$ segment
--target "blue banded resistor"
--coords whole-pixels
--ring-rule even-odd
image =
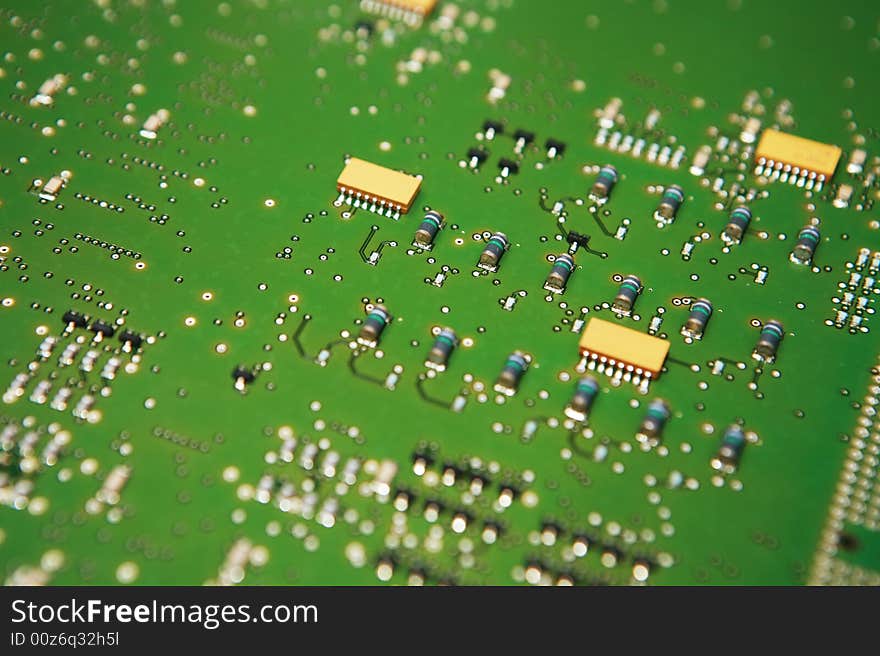
[[[716,470],[725,473],[734,473],[738,467],[745,447],[747,442],[746,437],[741,427],[737,424],[733,424],[726,429],[721,441],[718,451],[710,462],[711,467]]]
[[[368,312],[357,338],[357,342],[364,346],[371,347],[376,347],[383,332],[392,318],[386,307],[382,305],[376,305]]]
[[[642,420],[636,437],[639,441],[654,444],[658,443],[661,437],[666,424],[671,415],[670,407],[664,399],[658,398],[651,401]]]
[[[425,362],[426,366],[437,371],[445,371],[452,353],[458,345],[459,341],[454,331],[450,328],[443,328],[437,335]]]
[[[513,396],[517,391],[521,380],[528,368],[531,360],[530,356],[520,351],[514,351],[507,359],[504,366],[495,383],[494,390],[507,396]]]
[[[444,216],[440,213],[434,210],[428,210],[414,235],[412,244],[416,247],[425,250],[430,250],[437,235],[444,225]]]
[[[609,198],[612,190],[618,180],[618,173],[615,167],[611,165],[605,165],[600,170],[592,187],[589,195],[592,200],[603,202]]]
[[[684,193],[681,187],[677,185],[671,185],[664,190],[659,204],[654,213],[654,218],[660,225],[669,225],[675,220],[678,211],[684,200]]]
[[[642,289],[642,284],[640,279],[634,275],[626,275],[621,283],[616,296],[612,304],[612,309],[619,315],[629,316],[638,297]]]
[[[731,213],[729,217],[728,222],[721,235],[721,239],[728,245],[740,244],[752,218],[752,214],[748,207],[744,206],[737,206]]]
[[[577,421],[584,421],[587,417],[598,394],[599,390],[599,384],[595,377],[587,375],[580,379],[577,383],[572,397],[564,412],[566,416]]]
[[[490,238],[481,254],[477,264],[478,267],[488,271],[495,272],[497,271],[502,257],[509,247],[509,242],[507,237],[504,233],[498,232],[493,234]]]
[[[691,303],[689,316],[681,330],[681,334],[688,338],[700,340],[702,337],[713,311],[712,303],[707,299],[701,298]]]
[[[574,269],[575,265],[574,259],[569,254],[565,253],[557,256],[547,277],[544,284],[544,289],[553,293],[560,294],[564,292],[568,281]]]
[[[756,360],[769,364],[773,363],[776,357],[781,342],[784,337],[784,327],[779,321],[773,320],[769,320],[764,325],[761,330],[758,340],[753,351],[752,357]]]
[[[797,241],[790,254],[790,260],[797,264],[810,265],[820,240],[820,233],[817,227],[813,225],[807,225],[799,232]]]

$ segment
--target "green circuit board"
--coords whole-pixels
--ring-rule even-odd
[[[869,3],[471,0],[263,0],[212,2],[98,0],[91,2],[3,2],[0,20],[0,579],[9,584],[503,584],[877,584],[880,580],[880,339],[880,226],[876,204],[880,195],[880,11]]]

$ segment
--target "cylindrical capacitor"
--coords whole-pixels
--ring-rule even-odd
[[[612,304],[612,308],[616,313],[627,316],[631,313],[633,307],[642,289],[642,284],[640,279],[634,275],[627,275],[621,283],[617,294]]]
[[[782,324],[775,320],[770,320],[764,324],[753,352],[753,358],[760,361],[770,364],[774,361],[780,344],[784,336],[784,328]]]
[[[680,207],[684,200],[684,193],[681,187],[677,185],[671,185],[665,189],[654,215],[655,220],[664,225],[671,224],[674,220]]]
[[[591,189],[590,196],[593,200],[600,201],[607,200],[613,188],[618,180],[618,173],[615,167],[611,165],[606,165],[601,168]]]
[[[798,240],[791,252],[790,259],[794,263],[806,265],[811,264],[816,249],[820,240],[820,233],[817,227],[813,225],[807,225],[798,233]]]
[[[495,391],[512,397],[516,392],[521,380],[528,368],[531,358],[526,354],[519,351],[514,351],[507,359],[504,366],[495,383],[494,388]]]
[[[728,245],[739,244],[742,240],[752,218],[752,214],[748,207],[744,206],[737,206],[731,213],[727,224],[721,236],[722,240]]]
[[[721,444],[717,453],[710,463],[712,468],[727,473],[731,473],[737,470],[746,442],[746,437],[741,427],[737,424],[733,424],[727,428],[722,438]]]
[[[365,346],[372,347],[376,346],[382,333],[390,322],[392,318],[384,305],[375,305],[365,319],[358,336],[357,342]]]
[[[669,404],[663,399],[659,398],[652,400],[640,425],[637,437],[640,441],[645,441],[649,443],[657,443],[661,436],[664,428],[671,414]]]
[[[437,335],[425,362],[426,366],[437,371],[444,371],[447,365],[452,353],[459,343],[458,339],[454,331],[450,328],[443,328]]]
[[[504,233],[499,232],[493,234],[489,240],[480,256],[477,267],[494,272],[498,270],[499,263],[505,252],[509,247],[509,241]]]
[[[564,293],[568,281],[573,271],[575,264],[574,260],[569,254],[565,253],[557,256],[547,277],[544,286],[545,289],[554,293]]]
[[[711,316],[713,311],[712,303],[707,299],[701,298],[691,303],[690,313],[687,320],[681,330],[682,335],[694,339],[701,339]]]
[[[438,232],[442,229],[444,222],[444,218],[442,214],[433,210],[428,210],[414,235],[413,241],[413,245],[424,250],[430,250]]]
[[[597,379],[589,375],[580,379],[577,384],[573,395],[569,404],[564,411],[567,416],[577,421],[582,421],[586,419],[597,395],[599,391],[599,385]]]

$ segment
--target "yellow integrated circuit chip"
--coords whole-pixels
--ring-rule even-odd
[[[643,379],[651,379],[659,376],[671,346],[668,341],[598,318],[592,318],[587,324],[580,339],[580,351],[590,369],[600,367],[609,373],[632,377],[636,383]]]
[[[427,16],[431,13],[437,4],[439,0],[361,0],[360,6],[365,11],[386,16],[392,19],[401,20],[411,25],[416,26]]]
[[[386,0],[405,9],[427,15],[432,11],[439,0]]]
[[[822,143],[771,129],[765,129],[755,151],[756,173],[809,188],[821,187],[824,182],[832,178],[843,151],[838,146]]]
[[[401,213],[407,213],[421,186],[421,178],[402,173],[367,161],[351,157],[337,180],[337,189],[340,195],[336,202],[337,207],[345,203],[397,219]]]

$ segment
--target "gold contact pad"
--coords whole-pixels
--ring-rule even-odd
[[[356,158],[351,158],[348,162],[337,180],[337,190],[349,194],[361,194],[368,200],[384,201],[392,207],[399,206],[402,212],[408,211],[420,188],[421,179],[378,165]]]
[[[598,318],[591,318],[587,324],[580,338],[579,344],[582,355],[603,357],[612,360],[615,364],[633,367],[638,372],[657,377],[660,373],[670,348],[668,341]]]
[[[815,173],[828,179],[832,178],[843,151],[837,146],[819,142],[771,129],[766,129],[762,134],[755,153],[756,162],[763,163],[772,162],[796,167],[802,171]]]

